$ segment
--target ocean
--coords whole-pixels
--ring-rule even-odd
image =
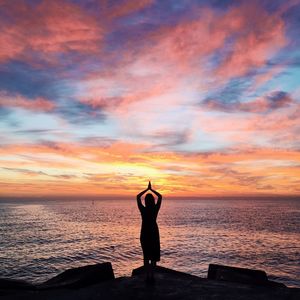
[[[234,266],[265,270],[270,279],[283,283],[290,287],[300,287],[300,201],[296,199],[208,199],[176,200],[165,199],[163,203],[157,220],[160,232],[161,250],[161,258],[160,265],[196,275],[206,277],[209,263],[224,264]],[[139,238],[141,221],[135,198],[131,200],[48,200],[0,201],[0,277],[23,279],[33,282],[42,282],[67,269],[107,261],[111,262],[116,276],[130,276],[132,269],[141,266],[143,261]]]

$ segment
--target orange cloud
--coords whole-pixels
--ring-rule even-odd
[[[92,195],[109,194],[132,195],[142,187],[148,179],[152,179],[156,186],[166,195],[190,195],[188,196],[247,194],[297,194],[297,184],[300,179],[300,153],[295,150],[285,150],[266,148],[255,148],[233,149],[221,152],[201,153],[184,153],[168,152],[162,153],[152,152],[144,145],[118,142],[103,146],[61,143],[35,144],[4,146],[0,147],[1,161],[0,182],[7,182],[6,186],[1,189],[1,195],[14,195],[19,194],[44,195],[59,194],[80,195],[84,194]],[[11,156],[18,157],[19,163],[14,166],[8,161]],[[53,159],[52,167],[48,162]],[[33,175],[35,180],[31,181]],[[28,162],[28,157],[32,158]]]

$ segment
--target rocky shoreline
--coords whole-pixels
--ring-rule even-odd
[[[300,289],[296,288],[289,288],[280,283],[269,281],[264,271],[230,267],[226,266],[210,265],[207,278],[201,278],[193,275],[162,267],[156,267],[155,274],[155,281],[152,285],[145,282],[144,272],[143,267],[133,270],[131,277],[125,277],[115,278],[111,263],[104,263],[70,269],[41,284],[35,285],[22,281],[7,279],[0,279],[0,299],[22,299],[26,300],[41,299],[59,299],[63,300],[74,299],[152,299],[234,299],[274,299],[293,300],[300,299]]]

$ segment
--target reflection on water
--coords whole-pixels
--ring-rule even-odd
[[[300,203],[294,200],[164,200],[158,219],[161,239],[161,265],[205,277],[209,263],[218,263],[251,268],[264,269],[272,278],[291,286],[300,286],[299,267],[300,240],[299,236],[300,220]],[[130,275],[132,269],[142,264],[142,252],[140,247],[139,236],[141,221],[135,200],[101,200],[93,201],[56,201],[12,203],[0,203],[0,276],[25,279],[33,281],[42,281],[68,268],[94,263],[108,261],[112,262],[116,276]]]

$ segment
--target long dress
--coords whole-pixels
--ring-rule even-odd
[[[140,207],[140,210],[142,218],[142,225],[141,229],[140,240],[143,252],[144,260],[160,261],[160,243],[159,230],[156,221],[159,209],[160,208],[156,205],[153,207],[143,207],[145,206]]]

